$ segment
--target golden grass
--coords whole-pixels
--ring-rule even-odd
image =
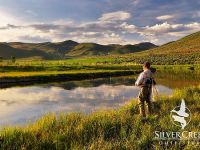
[[[184,129],[187,131],[199,131],[200,99],[200,87],[193,87],[180,90],[175,90],[173,95],[170,97],[163,97],[154,103],[154,113],[144,120],[140,116],[138,113],[138,106],[136,101],[134,100],[130,103],[116,110],[103,110],[87,115],[79,113],[67,113],[69,114],[62,113],[57,116],[53,113],[42,117],[37,122],[29,124],[24,127],[6,127],[0,132],[1,142],[1,149],[33,149],[37,150],[42,149],[90,149],[142,149],[173,149],[177,150],[182,149],[199,149],[194,145],[190,145],[181,141],[181,145],[172,143],[168,145],[159,145],[159,141],[155,140],[155,131],[183,131],[180,127],[173,125],[170,119],[170,111],[176,106],[180,104],[182,98],[184,98],[188,107],[192,113],[192,119],[189,125]]]

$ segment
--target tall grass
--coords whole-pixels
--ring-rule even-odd
[[[143,150],[148,149],[194,149],[199,147],[183,144],[181,146],[173,144],[166,147],[158,143],[154,138],[154,131],[180,131],[181,129],[170,122],[170,112],[175,106],[180,105],[181,99],[184,98],[188,107],[192,113],[192,119],[190,124],[184,129],[190,131],[198,131],[200,118],[199,119],[200,111],[200,87],[192,87],[179,90],[175,90],[173,95],[169,97],[162,97],[154,103],[154,113],[145,120],[142,119],[138,113],[138,108],[137,101],[133,100],[129,103],[119,109],[113,110],[103,110],[86,115],[79,113],[69,113],[67,114],[63,113],[57,116],[56,114],[48,114],[39,119],[38,121],[32,124],[29,124],[25,127],[6,127],[2,130],[0,135],[1,139],[1,149],[36,149],[34,150],[43,149],[94,149],[139,149]]]
[[[199,70],[200,66],[199,64],[183,63],[179,63],[176,65],[169,65],[172,63],[169,63],[165,62],[162,58],[160,59],[164,61],[161,63],[154,63],[156,60],[156,58],[152,56],[152,59],[146,58],[146,57],[134,55],[133,57],[129,56],[107,56],[106,58],[102,57],[80,58],[65,60],[39,60],[41,61],[36,60],[32,61],[26,60],[18,60],[14,63],[9,63],[11,62],[7,61],[0,62],[0,72],[17,72],[48,71],[58,71],[79,70],[136,70],[141,69],[141,64],[148,60],[149,61],[153,64],[154,64],[156,68],[163,70],[167,69],[168,70],[175,70],[179,71],[186,70]],[[135,62],[137,59],[137,63]],[[165,57],[167,56],[162,56]]]

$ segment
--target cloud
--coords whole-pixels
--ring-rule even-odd
[[[173,40],[175,40],[182,36],[198,31],[198,24],[200,21],[200,11],[199,13],[200,2],[196,0],[187,1],[176,0],[178,1],[155,1],[151,0],[147,1],[141,0],[130,0],[122,1],[118,0],[96,1],[86,0],[83,2],[82,0],[68,1],[60,0],[59,3],[52,1],[47,4],[43,1],[36,0],[34,1],[28,1],[20,0],[16,3],[9,1],[2,2],[0,0],[0,41],[5,41],[26,40],[22,37],[28,37],[29,40],[37,41],[41,40],[41,43],[45,39],[50,39],[50,41],[56,41],[70,39],[77,39],[78,41],[90,41],[94,42],[98,41],[102,44],[108,44],[111,42],[117,42],[121,40],[120,44],[124,44],[128,42],[142,42],[151,39],[150,37],[157,39],[156,44],[168,42],[174,37]]]
[[[135,39],[130,39],[126,38],[126,34],[135,34],[141,37],[143,37],[143,41],[147,40],[151,42],[160,43],[162,38],[169,41],[172,38],[167,39],[167,36],[173,36],[177,37],[184,36],[191,33],[198,31],[200,27],[200,23],[194,22],[187,24],[170,24],[166,22],[159,24],[157,24],[150,26],[141,27],[121,21],[121,23],[115,22],[102,22],[97,20],[93,22],[75,23],[76,22],[71,23],[61,24],[62,25],[56,24],[34,24],[25,26],[9,25],[1,27],[0,28],[1,37],[0,40],[2,40],[15,41],[15,40],[27,42],[38,42],[51,41],[56,42],[68,39],[74,40],[80,42],[96,42],[102,44],[111,44],[115,43],[126,44],[134,44],[142,41]]]
[[[138,32],[140,35],[141,36],[148,41],[159,44],[163,44],[167,42],[173,41],[190,34],[196,32],[198,32],[200,28],[200,23],[196,22],[191,23],[187,24],[170,24],[166,22],[165,22],[161,24],[157,24],[152,26],[147,26],[139,30],[138,31]]]
[[[35,28],[33,29],[39,30],[45,32],[50,32],[48,31],[58,29],[62,26],[54,24],[53,24],[33,24],[26,27],[28,27]]]
[[[158,20],[162,20],[160,21],[164,20],[168,20],[174,18],[174,16],[172,15],[162,15],[164,16],[159,16],[155,18]]]
[[[119,28],[120,26],[121,30],[124,30],[126,32],[131,32],[129,33],[136,32],[137,32],[138,27],[136,27],[136,26],[132,24],[128,24],[127,22],[122,22],[124,23],[120,24]]]
[[[200,27],[200,23],[196,22],[191,23],[187,24],[170,24],[166,22],[165,22],[161,24],[157,24],[152,26],[147,26],[145,27],[143,32],[140,33],[143,34],[156,35],[167,34],[176,33],[178,34],[173,34],[178,36],[179,34],[177,33],[181,32],[184,32],[189,31],[190,33],[199,31]]]
[[[90,21],[78,21],[70,19],[60,19],[56,21],[44,23],[36,23],[38,22],[27,24],[22,23],[18,24],[14,24],[0,25],[0,35],[1,33],[0,41],[7,41],[5,42],[13,41],[36,42],[44,42],[49,41],[56,42],[65,40],[69,39],[74,40],[78,42],[96,42],[102,44],[134,44],[146,41],[155,42],[155,44],[160,44],[171,41],[172,39],[175,40],[182,36],[198,31],[200,26],[198,22],[182,23],[177,23],[169,22],[171,23],[166,22],[149,25],[141,26],[143,25],[138,25],[132,22],[131,15],[128,11],[113,11],[115,12],[104,13],[94,20]],[[157,16],[156,18],[161,21],[164,21],[175,17],[177,15],[164,15],[162,16]]]
[[[5,26],[0,27],[0,30],[12,29],[19,28],[22,26],[11,25],[13,24],[8,24]]]
[[[27,42],[28,43],[32,43],[33,42],[34,43],[47,42],[51,41],[51,39],[46,37],[39,36],[29,35],[23,35],[25,36],[20,36],[16,39],[19,41]]]
[[[99,19],[101,21],[110,21],[108,22],[115,21],[123,21],[128,19],[131,18],[131,14],[125,11],[118,11],[116,12],[112,12],[103,14]]]

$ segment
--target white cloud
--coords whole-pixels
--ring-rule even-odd
[[[164,16],[159,16],[155,18],[158,20],[162,20],[160,21],[164,20],[168,20],[174,18],[174,16],[172,15],[162,15]]]
[[[157,24],[152,26],[147,26],[143,29],[147,32],[144,32],[145,35],[146,33],[149,34],[162,33],[160,32],[164,33],[162,32],[167,32],[171,27],[172,29],[172,26],[166,22],[165,22],[161,24]]]
[[[43,42],[48,40],[51,41],[56,42],[68,39],[74,40],[80,42],[96,42],[102,44],[114,44],[112,43],[129,44],[127,43],[133,44],[146,41],[154,42],[159,45],[161,41],[164,42],[163,39],[164,39],[168,42],[172,38],[166,38],[170,36],[179,37],[198,31],[200,27],[200,23],[196,22],[191,23],[187,24],[170,24],[166,22],[160,24],[156,24],[152,26],[139,27],[132,24],[128,24],[127,22],[115,23],[103,22],[95,21],[97,22],[80,23],[82,24],[74,23],[69,23],[58,25],[60,24],[35,24],[24,26],[9,25],[0,27],[0,35],[1,33],[0,41],[14,41],[37,42]],[[143,39],[143,41],[139,41],[134,39],[130,39],[126,38],[126,34],[139,34]]]
[[[199,31],[200,27],[200,23],[196,22],[191,23],[187,24],[170,24],[166,22],[165,22],[161,24],[157,24],[152,26],[146,26],[144,29],[144,31],[140,32],[140,34],[153,35],[151,34],[156,35],[167,34],[177,33],[178,36],[178,33],[184,32],[188,31],[186,32],[190,33]],[[174,35],[176,34],[172,34]]]
[[[101,21],[123,21],[129,19],[131,16],[131,14],[127,12],[123,11],[115,11],[117,12],[112,12],[103,14],[99,19]]]
[[[170,24],[166,22],[165,23],[153,25],[154,26],[147,26],[142,29],[143,30],[138,30],[138,34],[139,32],[141,36],[148,41],[158,44],[162,44],[179,39],[180,38],[195,32],[198,32],[200,28],[200,23],[196,22],[191,23],[187,24]]]
[[[37,35],[39,36],[29,35],[23,35],[25,36],[21,36],[17,37],[18,41],[21,41],[29,43],[35,42],[33,43],[47,42],[51,41],[51,39],[46,37],[44,37]]]
[[[135,44],[141,42],[147,41],[154,42],[157,44],[168,42],[174,37],[180,37],[198,31],[200,28],[200,23],[196,22],[192,22],[187,24],[170,24],[167,22],[150,26],[137,26],[128,22],[131,17],[130,13],[123,11],[119,11],[102,14],[97,20],[86,22],[77,22],[68,19],[64,20],[58,20],[53,22],[45,23],[34,23],[26,24],[23,22],[15,22],[15,17],[10,17],[10,20],[14,22],[12,24],[2,25],[0,23],[0,41],[4,41],[8,42],[12,41],[37,42],[43,42],[48,40],[54,42],[62,41],[69,39],[74,40],[78,42],[94,42],[102,44],[113,44],[117,43],[124,44]],[[169,15],[159,16],[156,18],[162,20],[168,19],[174,17]],[[131,35],[132,39],[127,36]]]
[[[119,26],[123,29],[121,30],[126,30],[128,32],[134,32],[138,29],[137,28],[136,26],[131,24],[130,26],[127,22],[125,22],[123,23]]]

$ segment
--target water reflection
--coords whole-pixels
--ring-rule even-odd
[[[40,116],[48,112],[58,112],[62,111],[67,112],[81,112],[88,113],[96,110],[102,108],[115,108],[123,104],[128,101],[132,98],[136,98],[139,90],[138,88],[134,86],[135,76],[126,76],[128,77],[105,78],[101,79],[78,81],[72,81],[60,83],[54,83],[42,85],[27,86],[21,87],[13,87],[0,90],[0,125],[13,124],[22,124],[30,120],[35,120]],[[167,80],[164,80],[164,83],[158,76],[158,83],[157,87],[160,93],[168,95],[171,94],[172,90],[169,85],[172,79],[170,79],[170,82],[166,84]]]

